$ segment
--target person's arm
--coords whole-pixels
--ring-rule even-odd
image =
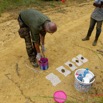
[[[44,44],[45,46],[45,39],[46,31],[45,30],[41,30],[40,32],[40,36],[41,48],[42,52],[46,52],[44,51],[46,50]]]
[[[34,43],[34,45],[36,49],[37,53],[40,53],[39,43]]]
[[[45,39],[46,31],[45,30],[41,30],[40,33],[40,39],[41,45],[44,45],[45,43]]]
[[[101,8],[103,8],[103,1],[101,1]]]
[[[41,57],[42,57],[40,52],[39,43],[34,43],[34,45],[36,49],[37,52],[36,59],[39,61]]]
[[[40,60],[41,56],[40,49],[40,38],[39,34],[38,29],[32,28],[31,31],[31,36],[33,43],[34,48],[35,47],[37,53],[36,58],[38,60]]]
[[[40,34],[40,39],[41,45],[44,45],[45,43],[45,34],[44,36]]]
[[[45,34],[44,36],[42,35],[40,36],[41,44],[41,49],[42,53],[46,51],[45,44]]]
[[[93,6],[101,8],[102,6],[103,8],[102,4],[103,5],[101,2],[100,4],[95,2],[94,1]]]

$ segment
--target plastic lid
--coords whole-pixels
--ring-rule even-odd
[[[59,103],[64,103],[66,101],[67,97],[66,93],[62,91],[56,91],[54,94],[54,100]]]

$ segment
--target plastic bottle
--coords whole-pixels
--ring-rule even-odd
[[[87,74],[89,73],[89,70],[90,69],[86,68],[83,74],[84,78],[86,75]]]
[[[77,80],[78,78],[81,82],[83,78],[82,74],[79,74],[77,78]]]
[[[93,77],[93,75],[89,73],[87,74],[86,75],[83,79],[82,81],[85,83],[90,83],[90,81]]]

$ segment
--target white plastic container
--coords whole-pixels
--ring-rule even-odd
[[[74,85],[76,89],[77,90],[81,92],[88,92],[90,89],[92,85],[95,80],[95,79],[92,81],[88,83],[84,83],[84,82],[77,79],[77,74],[83,74],[85,70],[86,69],[79,69],[77,70],[76,70],[74,75],[75,77],[75,81]],[[89,73],[94,77],[94,75],[89,69]]]

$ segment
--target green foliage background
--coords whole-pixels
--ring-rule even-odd
[[[40,9],[40,7],[43,8],[46,6],[50,6],[51,8],[51,6],[55,7],[55,5],[59,5],[60,3],[63,4],[61,1],[62,0],[0,0],[0,14],[5,11],[9,10],[13,10],[13,9],[17,8],[21,9],[19,8],[23,6],[24,7],[29,7],[30,5],[34,5],[39,7]],[[65,0],[69,2],[74,2],[81,3],[86,1],[88,0]]]

